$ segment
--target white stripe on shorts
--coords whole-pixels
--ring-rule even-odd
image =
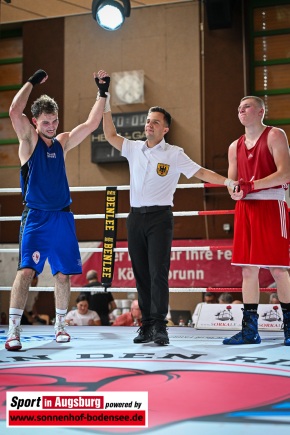
[[[284,207],[285,202],[283,201],[278,201],[280,213],[280,219],[281,229],[281,233],[282,237],[287,238],[287,228],[286,223],[285,206]]]

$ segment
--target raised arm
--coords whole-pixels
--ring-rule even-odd
[[[33,151],[37,141],[37,133],[26,116],[23,112],[27,104],[28,99],[34,86],[40,83],[44,83],[48,77],[45,71],[39,70],[33,74],[17,93],[13,99],[9,111],[9,115],[14,129],[19,140],[19,156],[21,164],[22,165],[29,159]]]
[[[122,150],[123,140],[124,142],[124,137],[120,136],[117,132],[112,118],[111,110],[107,112],[104,112],[103,119],[103,128],[106,140],[114,147],[120,151]]]
[[[90,112],[86,121],[76,127],[70,132],[63,133],[57,136],[58,139],[61,143],[64,149],[64,152],[67,153],[71,149],[78,145],[88,136],[95,130],[97,129],[100,123],[102,118],[106,100],[107,96],[106,93],[108,90],[110,81],[110,77],[105,73],[106,75],[104,78],[103,91],[98,96],[95,103]],[[94,75],[96,80],[95,73]]]
[[[115,126],[113,122],[111,111],[110,102],[110,95],[107,91],[106,94],[107,98],[104,110],[103,121],[103,128],[106,140],[114,147],[120,151],[122,150],[123,142],[125,138],[117,134]],[[104,79],[106,73],[102,70],[95,75],[96,82],[99,88],[100,92],[102,92],[102,79]]]

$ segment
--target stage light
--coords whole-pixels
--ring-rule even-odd
[[[92,13],[93,17],[103,29],[113,31],[119,29],[125,21],[125,17],[129,17],[131,9],[130,0],[93,0],[92,7]]]

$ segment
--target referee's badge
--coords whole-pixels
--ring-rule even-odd
[[[167,175],[169,170],[170,165],[162,163],[158,163],[157,166],[157,174],[162,177]]]

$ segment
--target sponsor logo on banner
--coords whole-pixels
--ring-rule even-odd
[[[217,329],[240,330],[242,327],[243,312],[240,304],[203,304],[201,307],[198,319],[197,318],[196,329]],[[260,304],[258,307],[259,320],[258,318],[258,329],[261,330],[280,331],[282,326],[282,312],[280,304],[273,305],[271,304]]]

